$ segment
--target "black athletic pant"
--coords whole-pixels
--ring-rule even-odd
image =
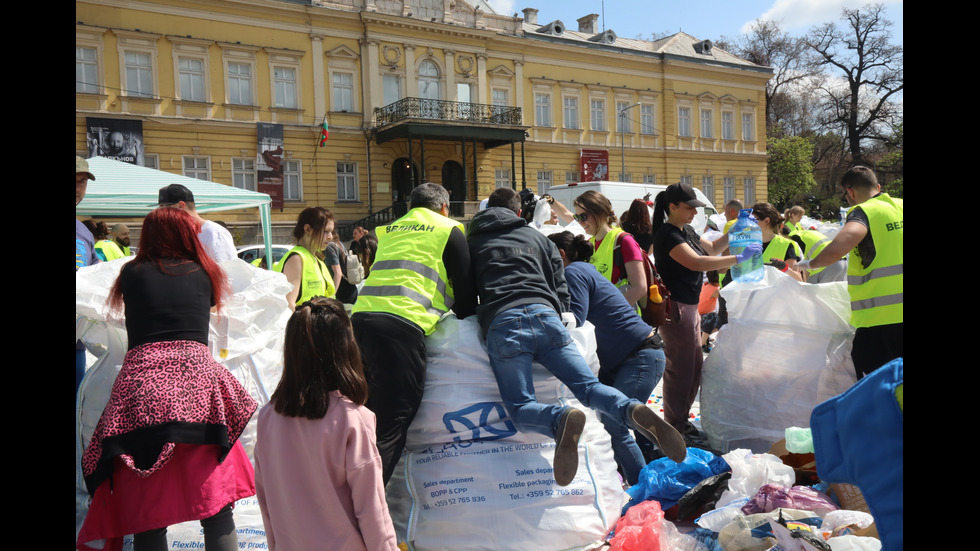
[[[377,427],[377,446],[383,462],[383,482],[387,484],[397,465],[405,446],[407,431],[420,405],[425,381],[426,361],[425,335],[419,326],[398,316],[386,313],[358,312],[351,317],[352,327],[361,352],[369,388],[369,397],[366,406],[376,415]]]
[[[904,357],[903,323],[856,328],[851,355],[858,380],[894,359],[900,357]]]

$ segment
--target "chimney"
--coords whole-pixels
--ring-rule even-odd
[[[538,9],[530,8],[526,8],[521,11],[524,13],[524,19],[526,23],[533,25],[537,25],[537,19]]]
[[[579,25],[578,31],[587,34],[593,34],[597,33],[596,26],[599,15],[597,14],[589,14],[577,20]]]

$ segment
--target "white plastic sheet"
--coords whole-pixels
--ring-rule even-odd
[[[787,427],[809,427],[810,413],[816,405],[845,391],[856,379],[850,353],[854,330],[849,324],[850,306],[845,283],[803,284],[767,265],[763,280],[756,283],[733,283],[720,290],[727,303],[729,322],[720,331],[703,368],[700,397],[702,424],[712,447],[724,452],[736,448],[746,448],[762,453],[783,437]]]
[[[475,317],[460,320],[448,315],[427,340],[428,362],[424,399],[408,434],[406,450],[387,488],[387,497],[399,542],[406,541],[416,550],[583,549],[598,541],[615,522],[626,499],[616,469],[609,438],[594,412],[578,403],[566,388],[539,364],[533,368],[537,401],[573,405],[586,411],[587,423],[579,445],[579,468],[576,478],[566,487],[555,486],[552,471],[554,440],[538,434],[517,432],[506,416]],[[597,371],[594,329],[589,325],[570,331],[587,361]]]
[[[282,274],[256,268],[234,257],[221,265],[229,277],[233,291],[220,314],[211,313],[209,343],[213,357],[230,371],[261,407],[267,403],[280,378],[285,327],[290,315],[285,296],[291,286]],[[76,339],[81,339],[95,359],[88,367],[80,388],[77,407],[76,460],[76,535],[88,509],[89,497],[85,487],[80,464],[82,454],[91,439],[96,424],[109,398],[113,383],[121,367],[127,348],[127,338],[124,321],[108,319],[105,303],[110,288],[129,257],[80,269],[76,274]],[[239,542],[242,548],[258,549],[268,548],[257,500],[252,497],[237,501],[234,513]],[[199,521],[171,526],[167,533],[172,548],[204,547]],[[256,436],[256,416],[253,416],[240,438],[247,454],[252,457]],[[123,549],[130,549],[131,539],[127,538]]]

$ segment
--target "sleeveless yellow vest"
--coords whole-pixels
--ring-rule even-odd
[[[847,283],[851,301],[851,324],[855,327],[868,327],[899,323],[903,323],[903,292],[904,288],[903,265],[903,225],[904,213],[903,200],[892,198],[886,194],[881,194],[847,211],[860,207],[866,213],[869,221],[869,232],[874,243],[876,256],[868,267],[863,267],[857,248],[852,250],[848,265]]]
[[[126,256],[118,245],[118,244],[111,240],[102,240],[94,244],[97,251],[101,251],[106,261],[109,261]]]
[[[821,233],[815,230],[798,230],[791,233],[791,236],[797,236],[805,243],[806,247],[804,255],[806,260],[814,258],[823,250],[832,239]],[[819,274],[826,267],[813,270],[809,273],[812,275]]]
[[[797,252],[798,256],[802,256],[797,244],[790,239],[777,235],[775,235],[772,241],[768,244],[763,252],[763,261],[768,262],[773,259],[785,261],[786,252],[791,244]]]
[[[389,225],[376,228],[378,243],[375,261],[352,309],[352,315],[361,312],[382,312],[397,315],[418,325],[427,336],[434,331],[437,322],[453,306],[454,296],[442,257],[453,228],[465,229],[461,223],[425,208],[414,208],[404,216]]]
[[[288,258],[294,254],[298,254],[303,259],[302,275],[299,292],[296,303],[298,305],[316,296],[332,297],[336,292],[329,269],[322,261],[305,248],[297,245],[292,248],[278,263],[274,264],[273,270],[281,273]]]
[[[621,228],[613,227],[605,236],[597,249],[595,249],[595,237],[590,237],[590,243],[595,251],[589,262],[595,265],[600,274],[608,280],[612,282],[612,275],[614,264],[614,251],[620,234],[624,232]],[[629,283],[625,270],[621,275],[620,279],[615,285],[620,288]]]

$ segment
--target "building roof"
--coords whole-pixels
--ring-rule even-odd
[[[546,23],[529,23],[525,21],[522,26],[526,38],[572,44],[593,48],[627,52],[636,54],[680,59],[696,63],[719,64],[763,72],[772,72],[771,68],[760,66],[713,46],[710,40],[699,39],[683,32],[679,32],[667,37],[652,41],[619,37],[610,29],[597,33],[585,33],[564,28],[560,32],[555,32],[554,21]]]

